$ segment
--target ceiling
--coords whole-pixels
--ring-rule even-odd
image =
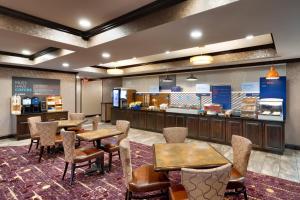
[[[91,28],[121,16],[154,1],[155,0],[83,0],[24,0],[0,0],[0,5],[15,10],[38,17],[68,26],[77,29],[82,30],[86,30],[86,28],[82,28],[78,23],[78,19],[85,18],[91,20]]]
[[[109,66],[109,63],[125,60],[130,60],[129,64],[133,64],[179,57],[195,54],[187,49],[213,44],[221,44],[228,41],[240,41],[240,45],[228,45],[227,50],[239,48],[243,46],[254,46],[269,43],[271,37],[274,41],[278,56],[272,60],[279,59],[300,58],[300,26],[298,25],[300,1],[296,0],[283,1],[279,0],[241,0],[237,1],[223,0],[230,2],[225,5],[212,8],[164,23],[139,30],[132,26],[125,27],[128,29],[120,29],[125,36],[114,37],[115,32],[100,33],[98,38],[105,38],[109,34],[113,39],[91,45],[93,38],[89,41],[83,41],[80,37],[73,40],[78,39],[83,45],[51,39],[39,35],[32,31],[25,34],[14,30],[8,29],[6,24],[0,22],[0,50],[19,53],[25,48],[35,52],[48,47],[56,47],[74,51],[44,62],[28,64],[14,63],[18,65],[36,68],[43,68],[77,72],[78,69],[101,64]],[[89,18],[94,27],[113,19],[154,1],[124,0],[84,1],[74,1],[68,0],[64,1],[28,0],[24,1],[10,0],[0,0],[0,5],[79,29],[76,21],[82,16]],[[259,37],[267,34],[269,39],[255,43],[256,40],[245,40],[245,36],[250,34]],[[189,35],[191,30],[201,30],[203,35],[199,40],[192,39]],[[87,73],[84,71],[83,76],[99,77],[108,76],[104,71]],[[111,58],[105,59],[100,56],[104,52],[111,53]],[[62,68],[62,62],[69,62],[70,68]],[[13,64],[4,62],[0,60],[1,64]],[[164,54],[167,50],[172,52],[169,54]],[[65,14],[66,9],[72,14]],[[190,0],[199,2],[204,0]],[[212,2],[215,0],[205,0]]]

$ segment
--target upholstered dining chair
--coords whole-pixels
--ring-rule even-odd
[[[168,127],[163,129],[163,134],[165,139],[167,143],[184,143],[186,136],[187,138],[188,133],[188,129],[185,127]]]
[[[154,194],[143,197],[139,196],[139,199],[159,197],[157,196],[163,196],[167,197],[168,193],[168,188],[170,185],[170,181],[165,173],[155,172],[152,165],[144,165],[137,167],[133,171],[131,161],[131,156],[129,140],[127,138],[120,141],[120,148],[121,162],[123,171],[123,175],[126,187],[127,188],[126,193],[126,200],[129,200],[133,198],[137,198],[132,194],[134,193],[142,195],[144,193],[159,191],[159,193]]]
[[[71,171],[70,184],[71,186],[73,182],[75,177],[75,169],[87,166],[91,167],[91,163],[95,163],[99,169],[101,166],[101,171],[104,172],[104,152],[96,148],[92,147],[86,147],[75,149],[75,141],[76,135],[74,131],[67,131],[61,130],[61,134],[63,137],[63,144],[65,159],[65,167],[62,179],[63,180],[66,174],[68,167],[69,164],[71,164]],[[81,165],[77,165],[80,163],[84,163],[82,162],[86,162],[88,163]]]
[[[122,134],[117,136],[117,140],[113,143],[104,143],[101,148],[106,152],[109,154],[109,171],[111,171],[112,163],[112,157],[118,155],[120,159],[120,154],[119,145],[122,139],[127,138],[130,127],[130,122],[125,120],[117,120],[116,123],[116,129],[122,132]]]
[[[33,143],[36,143],[36,149],[38,149],[40,137],[40,134],[37,129],[36,124],[37,122],[41,122],[41,116],[37,116],[33,117],[29,117],[27,120],[29,128],[30,133],[31,141],[28,152],[29,154],[32,147]]]
[[[83,113],[70,113],[69,117],[71,121],[72,120],[84,120],[85,118],[85,114]],[[84,132],[84,128],[83,130],[82,126],[77,126],[79,127],[73,127],[66,129],[69,131],[74,131],[76,133],[80,133]]]
[[[230,163],[216,168],[208,169],[197,169],[181,168],[181,181],[182,185],[178,185],[170,187],[169,191],[171,200],[181,200],[185,199],[192,200],[223,200],[225,192],[230,176],[232,166]]]
[[[46,146],[49,150],[50,148],[51,147],[55,147],[56,144],[61,144],[62,142],[62,138],[61,136],[56,134],[58,129],[58,122],[54,122],[54,121],[52,122],[40,122],[36,123],[36,126],[37,130],[40,134],[40,150],[39,161],[40,163],[44,150],[44,149]]]
[[[252,142],[248,139],[237,135],[233,135],[231,140],[233,151],[233,166],[229,182],[226,189],[231,191],[226,192],[226,195],[236,195],[243,194],[245,199],[247,199],[247,195],[246,188],[244,182],[245,177],[247,170],[249,159],[251,154],[252,146]]]

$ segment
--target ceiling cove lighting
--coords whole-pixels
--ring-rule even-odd
[[[87,19],[80,19],[79,22],[78,22],[81,27],[86,28],[90,28],[91,26],[91,22]]]
[[[120,75],[124,73],[124,70],[123,69],[113,68],[111,69],[107,69],[107,74],[114,75]]]
[[[266,79],[279,79],[279,74],[277,70],[276,70],[274,66],[272,66],[266,75]]]
[[[248,35],[247,34],[246,39],[250,40],[254,38],[254,36],[252,35]]]
[[[32,52],[26,49],[24,49],[23,51],[22,49],[22,54],[26,55],[30,55],[31,53]]]
[[[169,54],[170,52],[171,51],[166,51],[165,54]]]
[[[190,76],[189,76],[185,79],[188,81],[196,81],[199,79],[196,77],[191,73]]]
[[[213,57],[208,55],[201,55],[199,56],[195,56],[190,58],[190,62],[194,65],[201,65],[208,64],[212,63],[213,59]]]
[[[198,39],[202,37],[202,32],[198,30],[195,30],[190,32],[190,37],[194,39]]]
[[[110,58],[111,56],[109,53],[105,52],[103,54],[102,52],[102,57],[105,58]]]
[[[65,63],[67,62],[61,64],[63,65],[61,66],[65,67],[69,67],[69,63]]]
[[[173,79],[170,78],[169,75],[166,75],[165,79],[162,80],[162,82],[168,83],[173,82]]]

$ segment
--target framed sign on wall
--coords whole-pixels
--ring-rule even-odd
[[[37,78],[17,77],[12,77],[12,95],[24,96],[31,97],[38,96],[36,97],[53,96],[60,96],[60,80],[54,79],[45,79]]]
[[[159,76],[159,90],[171,90],[171,88],[176,86],[176,75],[161,75],[163,76]],[[167,81],[166,82],[166,77],[169,80]]]

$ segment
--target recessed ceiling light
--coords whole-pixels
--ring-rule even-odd
[[[135,57],[131,58],[134,59],[138,59]]]
[[[80,19],[79,21],[79,25],[84,28],[88,28],[91,27],[91,22],[87,19]]]
[[[111,56],[109,53],[105,52],[103,54],[102,52],[102,57],[105,58],[110,58]]]
[[[198,30],[195,30],[190,32],[190,37],[194,39],[198,39],[202,37],[202,32]]]
[[[26,55],[30,55],[31,53],[29,50],[25,49],[23,51],[22,49],[22,54]]]
[[[69,67],[69,63],[63,63],[62,66],[65,67]]]
[[[246,39],[250,39],[249,40],[254,38],[254,36],[252,35],[248,35],[247,34]]]
[[[168,54],[171,52],[169,51],[164,52],[167,54]]]

